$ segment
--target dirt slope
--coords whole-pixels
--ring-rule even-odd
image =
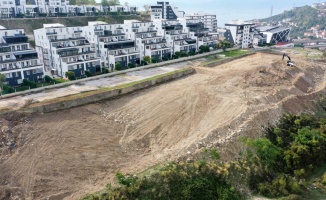
[[[181,158],[191,158],[200,147],[219,146],[224,160],[237,155],[238,150],[242,148],[237,138],[244,135],[257,137],[263,124],[273,123],[285,112],[299,113],[314,107],[312,101],[318,93],[325,92],[325,65],[306,61],[293,57],[298,67],[288,67],[280,60],[280,56],[260,53],[213,68],[206,68],[195,66],[197,73],[191,76],[116,99],[58,112],[28,116],[14,114],[5,116],[0,121],[1,128],[0,199],[75,199],[89,192],[97,191],[113,178],[116,171],[135,172],[162,161]]]

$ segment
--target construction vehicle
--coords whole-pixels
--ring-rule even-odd
[[[282,61],[283,59],[284,61],[284,57],[287,57],[288,58],[287,65],[288,66],[292,66],[290,67],[295,66],[295,64],[292,60],[291,62],[291,59],[287,54],[283,53]]]

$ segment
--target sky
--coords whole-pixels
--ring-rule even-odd
[[[326,2],[326,0],[260,0],[177,0],[165,0],[175,5],[181,10],[188,14],[201,11],[217,15],[218,25],[219,27],[223,27],[225,23],[227,23],[231,20],[241,19],[246,20],[256,19],[270,17],[271,13],[271,9],[273,6],[273,15],[279,14],[286,10],[291,10],[294,6],[299,7],[306,5],[312,5],[313,3]],[[128,2],[130,6],[137,6],[139,10],[144,10],[143,5],[147,4],[151,5],[155,5],[157,1],[151,0],[119,0],[122,5],[126,2]],[[95,0],[99,2],[101,0]]]

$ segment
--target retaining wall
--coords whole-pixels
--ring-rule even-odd
[[[81,97],[76,96],[76,98],[67,100],[60,100],[60,99],[56,102],[45,104],[47,103],[39,103],[42,105],[36,105],[26,108],[22,109],[23,112],[29,112],[33,113],[37,112],[44,113],[49,112],[66,109],[79,106],[85,105],[91,103],[116,97],[136,91],[155,85],[169,81],[186,76],[186,75],[193,74],[196,70],[189,68],[181,71],[177,71],[173,74],[169,74],[165,76],[150,80],[145,80],[142,82],[138,82],[133,85],[126,87],[100,92],[95,94],[91,94],[87,96],[87,94]]]

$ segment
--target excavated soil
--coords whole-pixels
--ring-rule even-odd
[[[119,170],[123,172],[136,173],[162,161],[181,159],[192,159],[202,147],[218,146],[224,160],[235,158],[243,146],[237,141],[240,136],[258,137],[261,133],[262,126],[276,123],[278,118],[285,112],[298,113],[313,110],[316,97],[325,91],[325,64],[304,60],[294,56],[297,67],[286,66],[286,61],[282,62],[281,56],[258,53],[257,54],[212,68],[194,66],[196,74],[165,84],[157,86],[115,99],[57,112],[28,115],[14,113],[3,116],[0,120],[1,129],[0,136],[0,199],[76,199],[88,193],[99,190],[114,179],[114,174]]]

